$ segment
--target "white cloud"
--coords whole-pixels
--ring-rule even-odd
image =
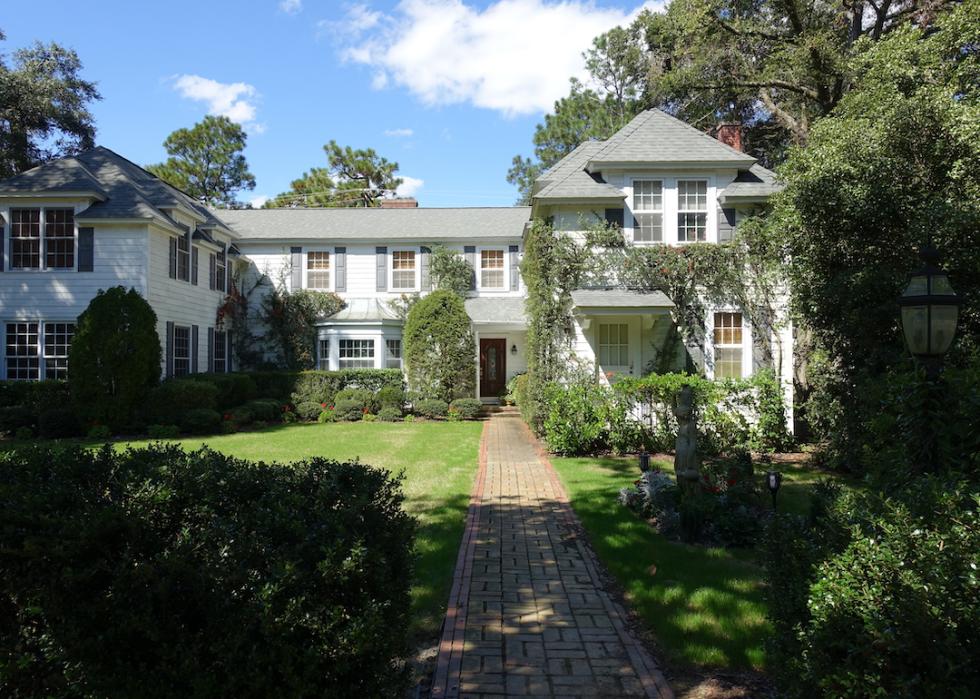
[[[397,128],[393,129],[389,129],[384,131],[384,135],[389,137],[402,138],[411,137],[414,133],[413,129],[409,128]]]
[[[402,197],[414,197],[417,193],[424,185],[424,180],[407,176],[401,176],[402,182],[396,189],[396,195]]]
[[[640,3],[632,11],[598,6],[590,0],[496,0],[484,9],[460,0],[402,0],[390,14],[382,14],[359,4],[349,7],[344,22],[334,23],[350,29],[341,41],[340,57],[347,62],[365,65],[373,69],[372,85],[378,90],[393,84],[406,88],[427,105],[467,103],[512,115],[541,113],[550,110],[555,100],[567,94],[569,77],[586,78],[582,54],[597,34],[631,21],[643,7],[662,7],[662,1]]]
[[[298,13],[302,10],[302,0],[281,0],[278,4],[278,8],[281,12],[292,15]]]
[[[196,75],[185,75],[175,76],[173,83],[174,88],[182,97],[196,101],[205,103],[209,114],[229,117],[231,121],[241,124],[252,133],[261,133],[265,131],[265,125],[256,122],[256,101],[259,95],[254,86],[246,83],[223,83]]]

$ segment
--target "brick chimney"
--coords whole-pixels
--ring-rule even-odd
[[[717,126],[716,131],[716,138],[721,142],[739,151],[743,151],[742,140],[742,128],[741,124],[735,123],[722,123]]]
[[[382,199],[380,201],[381,208],[386,209],[417,208],[418,206],[418,201],[412,197],[396,197],[398,198]]]

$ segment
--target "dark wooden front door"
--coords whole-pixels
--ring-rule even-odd
[[[502,339],[480,339],[480,398],[495,398],[505,389],[506,377],[506,341]]]

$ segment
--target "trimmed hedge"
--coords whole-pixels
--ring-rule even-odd
[[[5,696],[206,697],[399,696],[408,675],[399,660],[407,655],[415,521],[404,512],[400,482],[387,471],[318,458],[287,465],[251,463],[205,449],[191,452],[160,444],[136,450],[31,447],[0,455],[0,518],[13,526],[0,527],[0,642]]]
[[[141,411],[146,422],[152,424],[180,424],[186,412],[197,409],[215,410],[217,402],[218,389],[213,383],[199,379],[195,374],[195,378],[180,378],[168,379],[152,390],[145,400]]]
[[[193,379],[213,384],[217,390],[215,401],[215,406],[219,411],[241,405],[260,396],[256,382],[251,375],[243,373],[212,374],[195,374]]]
[[[429,419],[445,418],[448,414],[449,404],[445,401],[438,399],[423,399],[413,405],[413,409],[416,414]]]
[[[43,381],[0,381],[0,408],[11,407],[22,407],[26,409],[37,419],[44,410],[65,406],[69,399],[68,385],[65,381],[49,380]]]
[[[449,403],[449,415],[464,420],[475,420],[480,414],[483,406],[480,400],[475,398],[458,398]]]

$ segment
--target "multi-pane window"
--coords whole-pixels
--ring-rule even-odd
[[[74,211],[70,207],[60,209],[45,209],[44,214],[44,228],[45,266],[50,269],[73,269],[75,264],[75,238]]]
[[[372,368],[375,366],[374,357],[375,355],[374,340],[370,339],[365,340],[347,339],[343,339],[339,341],[339,369],[356,368]]]
[[[323,338],[318,341],[318,352],[317,367],[321,370],[329,370],[330,358],[330,338]]]
[[[39,269],[41,264],[40,246],[41,242],[41,209],[11,209],[11,241],[10,248],[12,269]]]
[[[39,343],[39,322],[16,322],[6,324],[6,379],[11,380],[38,380],[40,376]]]
[[[635,242],[663,242],[663,185],[661,181],[653,180],[633,180],[633,238]]]
[[[313,289],[330,289],[330,256],[329,252],[321,251],[312,251],[307,253],[307,287]]]
[[[719,379],[730,378],[743,378],[743,321],[742,314],[737,312],[715,312],[714,317],[713,344],[714,348],[714,376]]]
[[[386,339],[386,368],[391,368],[402,369],[402,360],[401,339]]]
[[[683,181],[678,181],[678,242],[694,242],[706,240],[707,222],[707,182],[700,180]]]
[[[621,367],[629,365],[629,333],[628,324],[622,323],[614,323],[608,324],[604,323],[599,325],[599,362],[602,367]]]
[[[176,239],[177,278],[184,281],[190,281],[190,242],[188,236],[181,236]]]
[[[220,291],[225,291],[227,287],[226,285],[227,265],[227,253],[223,246],[216,254],[215,259],[215,288]]]
[[[416,285],[416,253],[413,251],[394,251],[392,254],[392,289],[397,290],[414,289]]]
[[[44,340],[43,345],[44,373],[45,379],[59,379],[64,380],[68,378],[68,358],[71,341],[75,330],[75,323],[59,322],[53,323],[44,323]]]
[[[504,250],[482,250],[480,259],[481,271],[481,288],[488,289],[503,289],[505,280],[504,257]]]
[[[191,362],[191,331],[190,327],[184,326],[175,326],[174,329],[172,353],[173,351],[173,376],[182,376],[190,374]]]
[[[227,331],[216,331],[214,333],[213,364],[213,371],[216,373],[226,373],[228,370],[228,336]]]

